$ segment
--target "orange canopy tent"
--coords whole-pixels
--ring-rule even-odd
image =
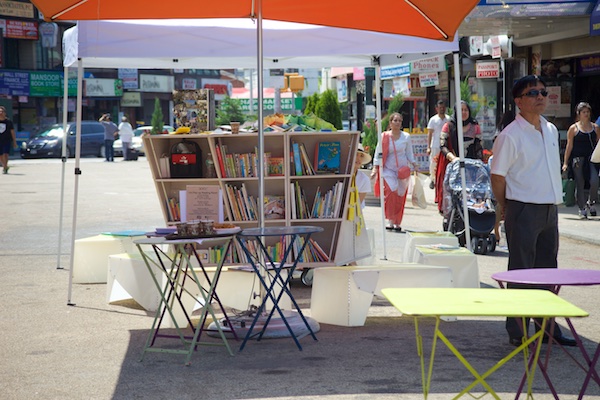
[[[467,15],[477,4],[479,0],[380,0],[372,4],[354,1],[322,0],[233,0],[226,2],[187,0],[180,0],[176,2],[143,0],[32,0],[33,4],[42,12],[46,20],[158,19],[209,18],[255,18],[261,8],[262,19],[293,22],[407,35],[439,40],[452,40],[460,24]]]

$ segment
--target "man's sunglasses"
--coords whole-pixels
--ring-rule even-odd
[[[520,95],[519,97],[530,97],[534,98],[539,97],[537,96],[541,94],[543,97],[547,97],[548,95],[548,91],[544,89],[541,90],[533,89],[527,92]]]

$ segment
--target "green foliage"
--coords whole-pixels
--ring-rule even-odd
[[[398,93],[390,102],[387,112],[386,117],[383,118],[382,123],[382,131],[386,131],[388,129],[389,123],[389,117],[392,113],[396,112],[400,113],[400,110],[404,103],[402,94]]]
[[[151,134],[160,134],[163,130],[164,122],[164,118],[159,98],[155,98],[155,102],[154,109],[151,122],[152,128]]]
[[[461,100],[466,102],[469,106],[471,110],[471,115],[474,119],[478,113],[481,106],[478,102],[473,102],[472,97],[471,88],[468,83],[469,76],[468,73],[464,80],[460,81],[460,92]]]
[[[378,139],[377,124],[375,119],[368,119],[363,125],[362,141],[361,141],[365,151],[369,152],[372,156],[374,155]]]
[[[315,115],[332,124],[338,129],[343,129],[342,120],[342,114],[337,98],[337,94],[332,90],[327,90],[321,94],[315,110]]]
[[[312,113],[314,114],[315,113],[317,104],[319,100],[319,94],[315,92],[310,96],[307,99],[307,103],[303,113],[306,115],[308,115]]]
[[[243,123],[246,121],[246,117],[242,109],[241,102],[237,99],[233,99],[227,96],[220,102],[217,112],[216,121],[216,125],[229,125],[231,121]]]

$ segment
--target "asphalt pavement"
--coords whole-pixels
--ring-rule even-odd
[[[153,353],[138,361],[154,315],[129,302],[107,305],[105,284],[73,285],[70,301],[75,305],[67,305],[69,266],[75,189],[78,193],[75,239],[91,236],[103,232],[130,229],[147,231],[164,225],[148,164],[142,156],[138,162],[103,163],[101,159],[86,158],[81,161],[81,173],[76,181],[72,159],[65,166],[58,160],[11,160],[10,174],[0,176],[2,248],[0,252],[1,281],[0,328],[3,339],[0,349],[0,396],[4,399],[161,399],[170,398],[193,399],[423,399],[413,320],[400,315],[385,299],[374,299],[365,326],[351,328],[322,324],[314,342],[309,336],[301,339],[303,350],[299,351],[289,337],[250,342],[241,353],[235,341],[233,358],[221,347],[203,347],[193,355],[191,367],[184,366],[182,355]],[[460,318],[454,322],[443,322],[443,331],[478,371],[484,371],[511,351],[501,318]],[[600,219],[578,220],[576,207],[560,207],[560,235],[559,268],[599,269],[597,245],[600,240]],[[430,399],[449,399],[472,382],[471,375],[442,344],[438,343]],[[560,295],[590,313],[590,317],[574,321],[587,350],[594,351],[600,339],[600,299],[596,287],[564,288]],[[371,204],[364,210],[367,226],[375,229],[375,265],[401,262],[406,234],[385,231],[385,248],[381,224],[381,208]],[[584,376],[565,352],[552,347],[549,374],[561,399],[576,399]],[[501,399],[513,398],[522,372],[523,358],[516,357],[487,379]],[[408,204],[403,225],[404,230],[439,230],[442,222],[433,204],[421,210]],[[501,248],[489,255],[478,257],[481,288],[498,288],[490,275],[506,269],[507,251]],[[310,316],[310,288],[295,280],[291,288],[303,310]],[[553,399],[541,373],[536,372],[533,390],[536,399]],[[425,351],[428,355],[434,320],[427,319],[421,326]],[[586,399],[600,399],[600,386],[591,381]],[[62,231],[59,235],[62,172],[65,176]],[[577,349],[570,348],[566,351],[581,362]],[[434,192],[425,188],[430,204]],[[482,386],[476,386],[475,393],[483,392]]]

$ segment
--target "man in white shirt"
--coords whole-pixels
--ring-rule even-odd
[[[437,163],[436,157],[440,152],[440,134],[443,127],[451,118],[446,113],[446,105],[443,100],[439,100],[436,105],[436,110],[437,114],[431,117],[427,125],[428,145],[427,151],[430,161],[430,169],[429,167],[431,181],[430,186],[432,190],[435,186],[435,179]]]
[[[559,135],[556,127],[541,115],[546,110],[548,94],[545,83],[538,75],[528,75],[518,80],[513,86],[512,93],[516,105],[520,111],[513,122],[508,125],[496,138],[493,148],[494,156],[491,165],[491,179],[493,192],[497,201],[504,210],[506,235],[509,252],[508,270],[536,268],[557,268],[557,258],[559,241],[557,205],[562,202],[561,166],[559,148]],[[522,332],[516,318],[507,318],[506,325],[510,344],[518,346],[522,343]],[[565,346],[576,346],[575,339],[563,337],[559,326],[555,325],[553,336],[556,341]]]

